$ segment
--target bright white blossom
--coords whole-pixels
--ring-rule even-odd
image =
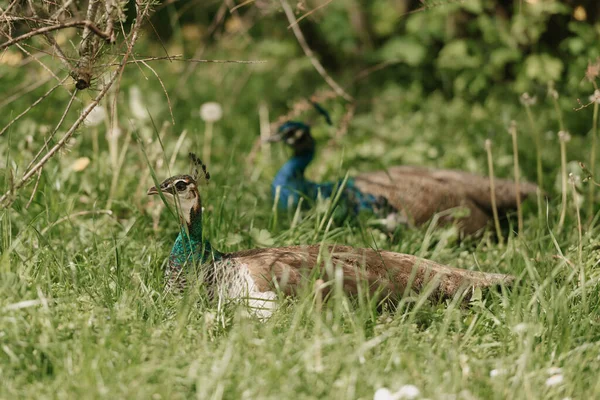
[[[373,400],[391,400],[395,399],[394,395],[392,393],[389,389],[385,388],[380,388],[375,392]]]
[[[550,375],[561,374],[562,372],[562,368],[558,367],[549,367],[546,372]]]
[[[400,399],[413,399],[417,398],[420,394],[419,390],[416,386],[412,385],[405,385],[400,388],[400,389],[396,394],[397,398]]]
[[[564,378],[562,374],[555,374],[548,378],[545,383],[547,385],[546,386],[550,387],[555,386],[561,384],[564,380]]]
[[[200,111],[200,115],[202,119],[206,122],[216,122],[222,118],[222,108],[220,104],[215,102],[208,102],[201,105]]]
[[[493,378],[497,377],[504,374],[506,372],[502,369],[494,369],[490,371],[490,377]]]
[[[403,385],[396,393],[392,393],[389,389],[385,388],[381,388],[376,391],[374,395],[374,400],[399,400],[406,399],[410,400],[415,399],[420,396],[420,390],[416,386],[412,385]]]
[[[100,105],[98,105],[92,109],[89,114],[85,117],[85,121],[86,125],[91,126],[97,126],[102,123],[105,119],[107,115],[106,111],[104,107]]]
[[[598,89],[596,89],[593,94],[589,97],[590,102],[600,104],[600,90]]]

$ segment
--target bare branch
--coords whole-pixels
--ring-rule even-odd
[[[290,24],[291,27],[298,41],[304,52],[311,62],[317,71],[331,88],[335,91],[337,95],[342,97],[348,101],[353,101],[353,98],[338,85],[329,75],[314,54],[308,45],[301,30],[297,24],[293,11],[287,1],[288,0],[280,0],[281,4]]]
[[[142,22],[149,9],[148,4],[142,12],[138,6],[135,21],[130,33],[127,50],[122,59],[117,71],[105,85],[100,92],[85,109],[69,129],[57,143],[42,157],[40,161],[29,169],[17,183],[10,185],[10,189],[0,197],[0,204],[5,204],[10,203],[15,196],[17,190],[24,186],[46,163],[51,158],[66,144],[91,111],[95,108],[113,85],[122,74],[127,62],[133,51],[133,46],[137,41]]]
[[[26,114],[37,105],[51,94],[55,89],[59,87],[66,81],[67,77],[65,77],[61,82],[54,86],[52,88],[39,98],[26,109],[17,116],[6,125],[0,132],[0,136],[11,126],[18,120]]]
[[[94,33],[109,43],[114,39],[109,35],[102,31],[90,21],[85,20],[83,21],[73,21],[39,28],[15,38],[11,39],[4,43],[0,44],[0,50],[10,46],[21,41],[28,39],[37,35],[43,34],[57,30],[73,27],[83,27],[87,28]]]

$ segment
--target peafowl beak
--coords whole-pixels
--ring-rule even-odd
[[[147,195],[154,195],[159,194],[159,190],[154,186],[150,188],[149,188],[147,192]]]
[[[265,143],[274,143],[283,141],[284,138],[282,134],[278,133],[276,134],[274,134],[267,138],[262,140],[264,144]]]

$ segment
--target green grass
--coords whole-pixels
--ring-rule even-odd
[[[184,64],[156,64],[174,103],[175,126],[169,126],[170,117],[161,87],[150,75],[146,81],[135,66],[128,69],[117,102],[122,133],[116,149],[124,154],[122,170],[111,165],[104,125],[82,128],[67,150],[47,163],[31,206],[25,208],[34,184],[22,189],[11,208],[0,211],[0,398],[137,398],[142,399],[229,398],[371,398],[378,388],[414,384],[427,398],[594,398],[600,394],[600,304],[598,294],[598,224],[584,213],[583,241],[579,243],[575,207],[569,202],[564,230],[556,233],[560,210],[559,145],[555,134],[544,141],[542,157],[546,189],[553,197],[539,214],[533,201],[525,204],[525,230],[519,239],[511,234],[503,248],[491,239],[492,226],[483,239],[459,241],[452,227],[427,232],[428,226],[404,230],[391,238],[364,224],[326,228],[324,210],[315,210],[292,226],[293,215],[273,215],[269,181],[289,153],[280,146],[270,147],[271,158],[259,152],[251,164],[246,158],[258,133],[258,105],[265,101],[274,119],[301,97],[294,91],[306,84],[298,79],[312,69],[301,56],[281,75],[281,65],[200,65],[187,85],[177,86]],[[375,310],[371,303],[336,295],[318,311],[309,289],[297,299],[281,299],[282,307],[267,323],[245,317],[241,309],[227,309],[223,315],[203,297],[201,288],[191,287],[183,298],[163,293],[162,268],[178,229],[176,220],[166,211],[156,212],[160,200],[147,198],[144,190],[153,185],[143,148],[159,180],[188,170],[186,151],[201,152],[204,126],[197,113],[201,102],[217,100],[225,106],[224,119],[215,125],[211,183],[203,192],[206,231],[217,249],[229,251],[254,247],[331,242],[417,254],[456,267],[515,274],[522,284],[512,292],[485,297],[462,309],[454,303],[432,304],[415,295],[404,299],[395,310]],[[493,137],[496,174],[512,178],[511,138],[506,131],[511,118],[518,121],[522,176],[536,181],[536,159],[527,117],[516,96],[492,93],[485,102],[470,103],[390,82],[387,88],[358,109],[346,136],[333,147],[326,144],[336,130],[316,121],[314,128],[320,151],[318,161],[307,172],[316,179],[332,179],[358,172],[402,163],[457,168],[487,174],[484,139]],[[8,188],[10,171],[19,176],[61,114],[61,107],[38,107],[0,139],[3,169],[2,189]],[[138,85],[154,122],[135,118],[129,104],[131,86]],[[533,107],[541,132],[558,128],[551,102]],[[588,160],[589,137],[575,134],[568,146],[568,160]],[[2,110],[2,127],[43,91],[44,87]],[[166,167],[182,130],[188,131],[172,172]],[[105,210],[113,178],[117,183],[109,215],[100,212],[73,217],[73,213]],[[562,368],[563,383],[547,387],[550,367]],[[590,110],[567,112],[566,121],[586,119],[591,127]],[[338,122],[345,110],[339,101],[325,103]],[[29,72],[1,66],[13,79],[25,79]],[[82,172],[71,167],[78,157],[89,157],[91,162]],[[63,106],[69,98],[63,90],[51,100]],[[310,89],[325,88],[315,76]],[[91,98],[85,91],[79,97],[85,102]],[[2,90],[10,91],[9,82],[2,82]]]

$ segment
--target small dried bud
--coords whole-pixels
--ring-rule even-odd
[[[485,142],[485,146],[486,150],[490,151],[492,147],[492,143],[491,139],[486,139]]]
[[[600,90],[598,89],[596,89],[593,94],[589,97],[590,102],[593,103],[600,104]]]
[[[536,96],[530,96],[529,93],[525,92],[520,97],[520,101],[523,105],[528,107],[536,104],[537,100]]]
[[[550,87],[548,91],[548,95],[552,98],[556,100],[559,98],[559,94],[558,93],[554,87]]]
[[[511,120],[510,125],[508,131],[511,136],[517,134],[517,124],[515,120]]]
[[[600,58],[598,58],[595,63],[588,63],[588,66],[585,74],[587,79],[591,82],[595,81],[595,80],[600,74]]]
[[[571,136],[569,132],[565,131],[559,131],[558,134],[559,140],[562,142],[568,142],[571,140]]]

